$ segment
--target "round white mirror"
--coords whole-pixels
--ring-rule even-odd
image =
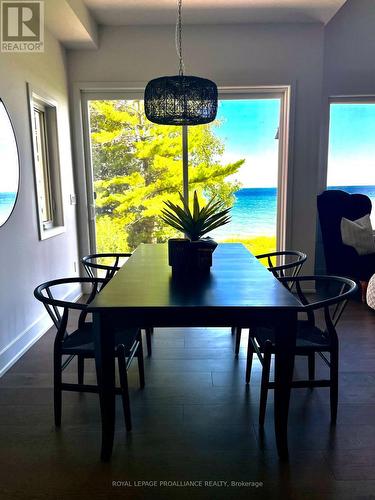
[[[12,123],[5,107],[0,98],[0,226],[2,226],[9,218],[14,208],[18,194],[19,184],[19,161],[17,145]]]

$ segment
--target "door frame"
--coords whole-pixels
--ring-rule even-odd
[[[74,128],[75,176],[75,183],[79,201],[78,208],[79,246],[81,256],[93,253],[96,247],[95,228],[95,212],[89,131],[88,101],[98,99],[142,99],[144,91],[145,84],[135,83],[127,87],[120,84],[78,82],[73,85],[72,98],[73,104],[72,111]],[[253,99],[280,98],[279,148],[278,161],[278,184],[276,236],[277,240],[277,250],[283,250],[290,247],[292,225],[292,193],[293,163],[292,159],[293,143],[294,105],[294,84],[277,86],[218,86],[219,94],[219,99]]]

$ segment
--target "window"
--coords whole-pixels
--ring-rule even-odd
[[[64,231],[63,212],[61,191],[60,168],[58,144],[57,121],[57,111],[56,104],[50,99],[40,93],[32,90],[29,84],[29,93],[31,124],[36,192],[38,213],[40,239],[42,240],[60,233]]]
[[[371,98],[349,98],[344,101],[335,101],[330,103],[329,145],[328,154],[327,189],[340,189],[350,193],[359,193],[367,195],[371,200],[373,205],[372,216],[372,224],[375,229],[375,182],[374,167],[375,145],[375,100]]]

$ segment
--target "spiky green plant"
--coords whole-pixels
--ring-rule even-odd
[[[229,212],[231,208],[226,208],[223,202],[219,201],[215,201],[216,196],[210,199],[205,206],[200,207],[196,190],[194,191],[193,210],[191,211],[183,196],[179,193],[183,205],[182,207],[169,201],[163,201],[168,208],[163,208],[161,217],[167,224],[184,233],[192,241],[198,241],[204,235],[213,230],[230,222]]]

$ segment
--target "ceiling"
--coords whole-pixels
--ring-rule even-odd
[[[293,23],[314,22],[321,22],[326,24],[347,0],[183,0],[183,23],[188,24],[221,24],[287,22]],[[177,0],[82,0],[98,24],[113,26],[120,25],[162,25],[175,23],[177,8]]]
[[[65,47],[73,49],[97,49],[99,45],[98,25],[117,26],[146,25],[174,25],[176,21],[177,7],[177,0],[44,0],[46,25],[53,34]],[[183,0],[183,24],[237,24],[260,23],[327,23],[345,3],[347,0]]]

